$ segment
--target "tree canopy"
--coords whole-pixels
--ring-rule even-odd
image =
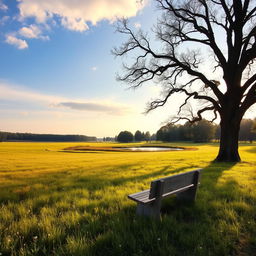
[[[209,142],[213,139],[217,139],[216,136],[217,125],[213,124],[210,122],[204,119],[202,119],[202,120],[190,126],[189,122],[188,122],[183,125],[175,125],[173,124],[161,127],[157,132],[157,140],[164,141],[184,141],[205,142]]]
[[[133,134],[131,132],[127,131],[122,131],[118,134],[117,139],[118,140],[116,141],[125,143],[128,142],[132,142],[133,140]]]
[[[135,141],[143,141],[144,137],[141,131],[137,130],[135,133],[134,137]]]

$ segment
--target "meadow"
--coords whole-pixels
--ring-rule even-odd
[[[180,255],[184,256],[229,255],[255,255],[256,245],[256,144],[240,144],[240,153],[243,161],[237,164],[217,163],[211,162],[217,154],[218,144],[190,144],[178,143],[179,146],[197,147],[195,151],[163,152],[106,152],[102,151],[68,152],[63,151],[64,148],[75,146],[98,146],[98,143],[26,143],[2,142],[0,148],[0,255],[25,255],[60,255],[89,256],[104,255],[108,256]],[[127,199],[127,195],[147,188],[153,179],[195,169],[204,168],[196,202],[192,204],[179,203],[174,197],[164,202],[161,221],[157,221],[135,216],[136,203]],[[113,146],[113,144],[101,144],[99,146]]]

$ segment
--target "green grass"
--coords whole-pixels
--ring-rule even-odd
[[[84,255],[134,256],[155,255],[203,255],[255,255],[256,247],[256,145],[244,144],[239,148],[243,162],[236,164],[219,164],[211,162],[217,154],[218,145],[189,144],[179,143],[178,146],[198,147],[197,151],[167,152],[96,152],[72,153],[62,152],[63,148],[80,145],[98,146],[100,144],[86,143],[0,143],[0,255]],[[204,168],[196,203],[184,205],[172,198],[164,202],[161,222],[135,216],[136,203],[127,199],[127,195],[148,188],[151,180],[176,173],[195,169]],[[102,143],[101,146],[111,145]]]

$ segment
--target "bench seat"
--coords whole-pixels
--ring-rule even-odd
[[[161,200],[166,197],[173,195],[177,195],[177,197],[181,199],[185,199],[194,201],[195,200],[197,188],[200,183],[200,175],[201,169],[196,170],[188,172],[175,175],[152,181],[149,189],[132,194],[128,195],[128,198],[136,202],[137,202],[137,215],[143,215],[160,218]]]
[[[128,194],[128,198],[136,202],[146,204],[151,202],[155,200],[155,198],[149,199],[150,190],[148,190],[150,189],[139,192],[129,195]]]
[[[150,191],[150,189],[149,189],[147,190],[146,190],[129,195],[128,194],[128,198],[136,202],[142,203],[145,204],[152,202],[156,200],[156,198],[153,198],[149,199]],[[188,189],[193,187],[195,185],[193,184],[186,186],[182,188],[178,189],[175,190],[167,193],[162,194],[162,197],[165,197],[182,192]]]

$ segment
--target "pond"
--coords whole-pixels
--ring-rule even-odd
[[[128,148],[123,148],[125,149],[133,151],[177,151],[184,150],[183,148],[179,148],[167,147],[130,147]]]

